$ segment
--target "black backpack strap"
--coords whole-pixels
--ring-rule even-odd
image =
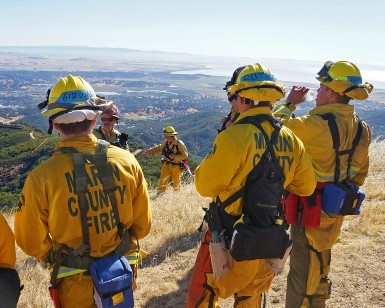
[[[333,144],[333,148],[335,151],[336,158],[335,165],[334,183],[338,183],[340,174],[340,156],[348,154],[347,172],[346,176],[348,176],[350,170],[352,158],[355,150],[360,140],[362,135],[363,127],[362,120],[358,119],[358,128],[352,144],[352,148],[351,149],[339,151],[340,145],[340,139],[339,132],[337,124],[335,120],[336,117],[332,113],[328,113],[320,115],[323,119],[328,121],[328,125],[332,136]]]
[[[353,154],[355,150],[358,145],[362,135],[363,129],[363,127],[362,120],[357,117],[358,121],[358,126],[356,134],[354,139],[353,142],[351,150],[349,154],[348,161],[348,166],[347,177],[348,175],[350,170]]]
[[[89,192],[87,185],[87,175],[85,167],[87,163],[91,163],[95,165],[98,170],[103,189],[108,195],[110,200],[113,212],[117,223],[118,231],[121,241],[115,249],[115,253],[123,254],[129,250],[131,245],[130,236],[124,225],[120,220],[115,193],[117,188],[114,182],[112,170],[107,161],[107,150],[110,143],[104,140],[98,139],[95,152],[94,154],[88,153],[82,153],[71,147],[63,147],[56,150],[57,152],[68,153],[72,154],[74,162],[74,170],[75,192],[78,196],[81,222],[82,226],[83,244],[78,247],[74,250],[70,252],[71,256],[75,257],[82,253],[83,255],[87,254],[89,256],[90,251],[89,242],[89,233],[86,216],[87,217],[88,202],[85,195]]]
[[[172,148],[174,152],[174,148],[176,151],[176,155],[180,155],[181,153],[180,154],[178,143],[179,145],[179,140],[177,140],[177,143],[173,145],[173,148]]]
[[[273,160],[277,161],[277,159],[274,151],[273,146],[277,139],[281,128],[282,127],[282,123],[274,117],[267,114],[263,114],[259,115],[246,117],[238,121],[233,125],[244,124],[251,124],[257,127],[262,133],[264,137],[266,144],[266,149],[262,156],[266,156],[268,151],[269,152]],[[219,207],[223,209],[222,210],[243,196],[245,189],[245,185],[225,200],[219,203]],[[271,124],[274,129],[270,139],[264,129],[263,129],[261,124],[263,121],[267,121]]]
[[[338,128],[337,123],[336,125],[335,117],[332,113],[327,113],[325,114],[320,115],[323,119],[328,121],[329,130],[330,130],[333,142],[333,149],[335,150],[335,154],[336,158],[335,161],[335,165],[334,182],[337,183],[339,182],[340,168],[340,159],[339,155],[340,139]]]

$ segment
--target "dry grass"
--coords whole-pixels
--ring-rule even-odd
[[[143,261],[139,274],[138,288],[135,292],[136,307],[184,307],[187,289],[201,235],[197,230],[202,220],[203,212],[200,207],[208,205],[209,199],[198,196],[193,184],[185,184],[180,192],[169,191],[156,199],[155,192],[151,191],[154,222],[151,234],[140,245],[152,255]],[[385,242],[385,207],[383,203],[385,196],[384,188],[385,174],[385,141],[372,143],[370,151],[371,161],[370,173],[363,188],[367,196],[361,215],[346,217],[342,230],[340,243],[333,248],[331,278],[333,282],[332,297],[327,303],[327,307],[350,307],[354,308],[369,307],[385,307],[385,256],[384,252]],[[27,257],[18,248],[17,253],[17,266],[25,289],[20,297],[19,307],[53,307],[47,291],[49,278],[46,270],[41,269],[32,258]],[[267,307],[284,307],[284,301],[288,266],[286,266],[284,273],[276,278],[271,289],[267,295]],[[221,307],[232,307],[232,299],[221,300]],[[13,225],[13,215],[5,215],[10,224]]]

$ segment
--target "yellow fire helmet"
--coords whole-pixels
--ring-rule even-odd
[[[225,87],[222,89],[225,90],[228,92],[230,86],[234,85],[236,81],[239,74],[246,66],[241,66],[237,68],[233,73],[231,80],[227,81]]]
[[[170,126],[166,126],[163,131],[164,135],[169,136],[173,136],[177,135],[177,133],[175,129],[173,128],[175,127]]]
[[[362,79],[360,71],[357,66],[352,63],[348,61],[339,61],[337,62],[327,61],[322,68],[318,73],[319,77],[315,78],[335,92],[341,95],[346,96],[352,99],[360,100],[364,100],[368,98],[370,93],[373,89],[373,85],[369,83],[362,84]]]
[[[228,92],[234,93],[242,97],[250,99],[254,101],[267,101],[271,103],[271,104],[283,98],[285,94],[285,89],[282,85],[277,82],[275,77],[271,74],[270,70],[266,67],[258,63],[251,65],[249,65],[242,69],[236,79],[235,83],[228,88]]]
[[[97,97],[95,92],[88,82],[78,76],[69,75],[59,79],[57,83],[47,92],[47,100],[38,105],[40,109],[47,108],[41,113],[45,116],[49,117],[49,119],[57,123],[71,123],[80,122],[86,119],[91,120],[95,119],[100,112],[112,104],[112,101],[108,101]]]

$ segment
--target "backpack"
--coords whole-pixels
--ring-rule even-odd
[[[282,259],[292,244],[286,231],[286,224],[284,224],[284,216],[282,207],[282,203],[284,192],[284,175],[274,151],[273,146],[276,142],[282,125],[278,120],[269,115],[259,115],[243,118],[234,124],[251,124],[256,126],[262,133],[266,144],[266,149],[257,164],[248,175],[244,186],[219,205],[218,211],[224,212],[224,208],[238,199],[242,197],[242,216],[232,226],[233,229],[230,247],[230,254],[236,261],[240,261],[260,259]],[[260,124],[264,121],[268,121],[274,129],[270,139]]]
[[[161,152],[163,156],[169,159],[169,155],[173,154],[179,155],[180,153],[179,149],[178,144],[172,146],[171,150],[168,145],[168,143],[167,141],[164,147]],[[189,169],[188,163],[188,159],[187,158],[182,160],[178,163],[177,164],[179,165],[181,170],[184,171]],[[166,160],[162,160],[162,165],[165,161]],[[171,161],[171,164],[176,164],[176,163],[172,163]],[[174,154],[174,149],[175,149],[175,153]]]
[[[242,197],[242,212],[246,217],[250,219],[251,223],[258,227],[267,227],[276,224],[277,220],[283,219],[283,214],[282,203],[284,191],[283,183],[285,178],[274,151],[273,146],[277,139],[282,126],[281,122],[269,115],[259,115],[243,118],[233,125],[244,124],[251,124],[256,126],[263,134],[266,145],[266,149],[257,164],[248,175],[246,181],[245,186],[240,189],[220,204],[223,209],[238,199]],[[268,121],[274,129],[270,139],[260,124],[264,121]]]

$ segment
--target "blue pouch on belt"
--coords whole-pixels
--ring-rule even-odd
[[[110,307],[118,308],[125,307],[134,307],[133,291],[132,287],[133,281],[133,276],[131,267],[127,260],[124,256],[117,255],[113,255],[94,262],[92,264],[90,270],[94,285],[95,293],[94,295],[96,306],[105,308]]]
[[[360,214],[360,208],[365,196],[364,192],[357,186],[347,181],[344,181],[336,184],[334,183],[330,184],[325,187],[322,196],[322,209],[326,212],[330,214],[349,215],[356,215]]]

